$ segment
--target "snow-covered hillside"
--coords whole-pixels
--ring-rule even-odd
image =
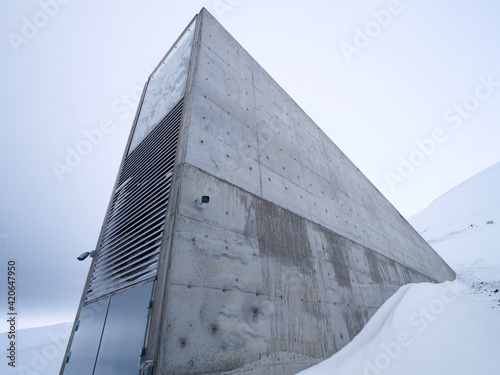
[[[452,189],[438,198],[425,209],[411,217],[409,221],[420,234],[428,241],[467,230],[472,225],[480,228],[486,226],[488,221],[494,221],[495,225],[500,225],[500,163],[496,163]]]
[[[301,375],[402,375],[472,375],[500,374],[500,365],[498,361],[500,350],[500,165],[499,162],[454,188],[437,199],[426,209],[410,218],[410,222],[457,273],[457,281],[438,284],[412,284],[404,286],[380,308],[354,340],[333,356],[319,364],[299,373]]]
[[[6,355],[2,355],[1,370],[0,374],[11,375],[54,375],[59,373],[66,347],[71,331],[73,323],[63,323],[61,324],[18,330],[16,333],[16,355],[15,368],[8,365],[9,360]],[[0,333],[0,339],[6,352],[8,342],[7,333]]]
[[[437,199],[426,209],[410,218],[410,222],[415,228],[448,263],[457,273],[457,278],[469,285],[473,284],[476,289],[491,289],[487,285],[495,286],[493,290],[499,287],[500,273],[500,162],[490,167],[459,185]]]

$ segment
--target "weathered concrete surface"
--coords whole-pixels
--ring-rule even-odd
[[[191,66],[167,225],[160,262],[147,355],[155,361],[155,374],[291,374],[320,361],[336,352],[353,338],[382,303],[402,285],[411,282],[454,280],[455,274],[382,195],[282,89],[215,20],[204,10],[200,13],[194,55]],[[195,207],[194,200],[202,195],[210,195],[210,202],[203,211]]]

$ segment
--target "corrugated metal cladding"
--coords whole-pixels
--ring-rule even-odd
[[[166,214],[183,105],[183,98],[138,146],[125,159],[104,232],[85,302],[88,303],[107,295],[147,280],[153,279],[156,275],[158,257],[166,218]]]

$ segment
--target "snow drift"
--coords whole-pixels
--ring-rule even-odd
[[[500,352],[500,165],[499,162],[454,188],[437,199],[426,209],[412,217],[409,221],[457,273],[457,281],[438,284],[411,284],[401,287],[377,312],[358,335],[338,353],[317,365],[298,373],[302,375],[345,375],[397,375],[496,374],[500,373],[497,357]]]

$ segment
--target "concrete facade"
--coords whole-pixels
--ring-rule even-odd
[[[161,249],[145,358],[154,361],[154,374],[292,374],[330,356],[348,343],[382,304],[402,285],[412,282],[440,282],[454,279],[456,275],[370,182],[283,90],[204,8],[198,17],[190,66],[166,225]],[[210,202],[204,210],[197,209],[193,201],[203,195],[210,195]]]

